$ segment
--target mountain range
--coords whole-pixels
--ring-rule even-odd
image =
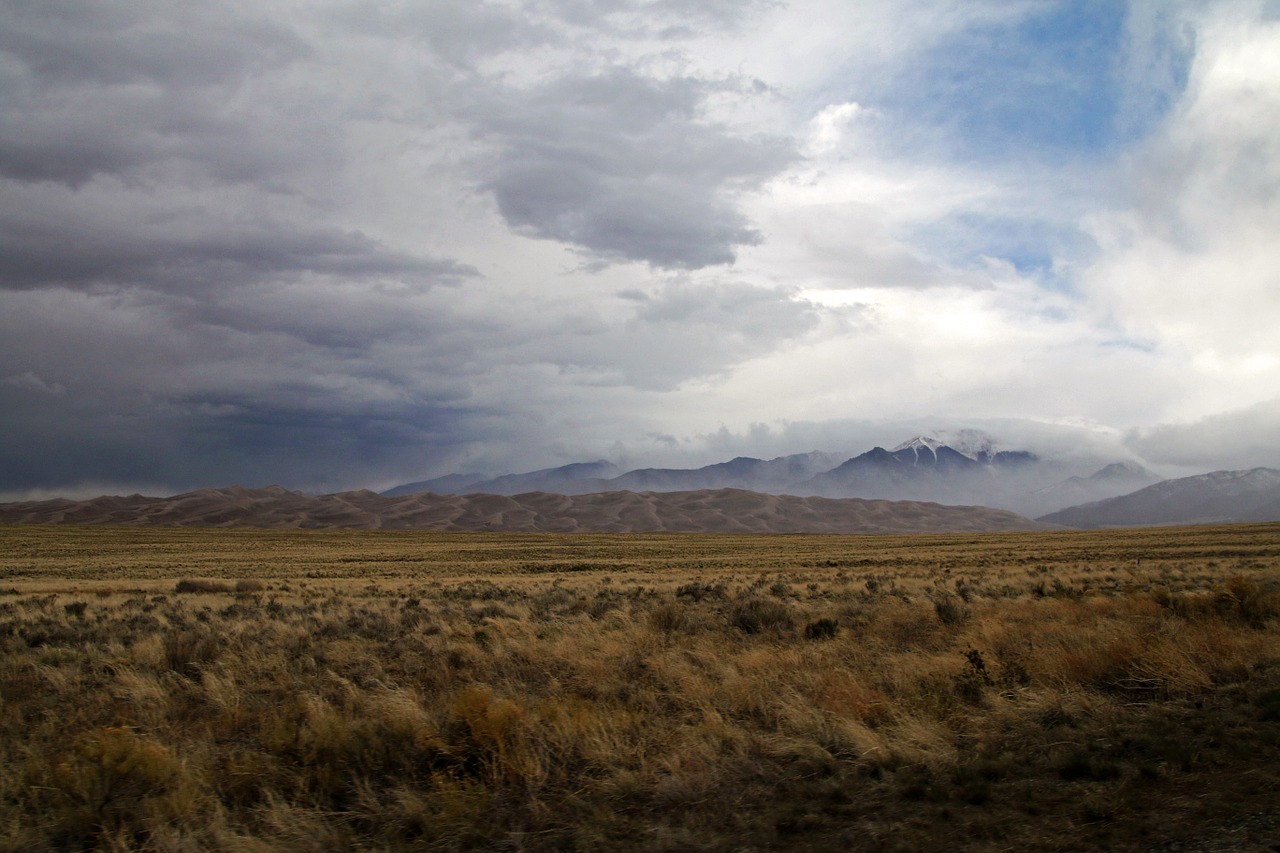
[[[918,436],[888,451],[880,446],[849,458],[819,451],[765,460],[743,457],[694,469],[645,468],[622,472],[608,461],[588,462],[494,478],[461,473],[400,486],[378,495],[368,489],[315,496],[279,487],[203,489],[170,497],[106,496],[85,500],[60,499],[0,504],[0,523],[154,524],[280,528],[336,528],[579,532],[901,533],[1001,531],[1241,522],[1280,521],[1280,471],[1268,468],[1215,472],[1165,481],[1134,462],[1110,462],[1091,472],[1069,473],[1074,466],[1021,450],[1001,450],[980,434],[969,433],[956,443]]]
[[[397,486],[381,493],[390,497],[426,492],[456,495],[479,493],[513,495],[534,491],[578,495],[612,491],[663,492],[732,488],[777,495],[919,501],[995,507],[1034,517],[1082,503],[1125,494],[1158,481],[1159,477],[1136,463],[1098,460],[1074,464],[1043,458],[1026,450],[999,450],[990,438],[976,431],[965,431],[949,443],[929,436],[917,436],[889,450],[878,446],[852,457],[817,451],[765,460],[746,456],[694,469],[648,468],[622,471],[607,461],[588,462],[493,478],[456,474]]]
[[[1076,528],[1092,528],[1184,524],[1280,521],[1280,471],[1268,467],[1239,471],[1218,471],[1195,476],[1163,481],[1128,494],[1069,508],[1043,516],[1040,520]]]

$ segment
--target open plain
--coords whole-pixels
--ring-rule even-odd
[[[875,536],[501,534],[0,525],[0,850],[292,851],[527,850],[1160,850],[1201,838],[1226,838],[1243,849],[1275,849],[1271,815],[1280,794],[1280,524],[1130,530]]]

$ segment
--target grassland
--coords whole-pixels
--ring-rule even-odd
[[[1280,524],[1103,532],[916,536],[578,536],[23,526],[0,527],[0,850],[296,851],[527,850],[1008,850],[1153,849],[1280,803]]]

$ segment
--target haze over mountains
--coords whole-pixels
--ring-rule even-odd
[[[964,431],[947,441],[919,435],[889,450],[878,446],[852,457],[818,451],[763,460],[746,456],[694,469],[645,468],[622,472],[606,460],[491,478],[455,474],[398,486],[381,493],[389,497],[424,492],[457,495],[475,493],[512,495],[538,490],[573,495],[610,491],[661,492],[732,488],[777,495],[937,502],[952,505],[978,505],[1008,509],[1030,518],[1081,503],[1125,494],[1161,479],[1136,463],[1094,459],[1074,462],[1043,458],[1026,450],[999,450],[992,438],[976,431]]]

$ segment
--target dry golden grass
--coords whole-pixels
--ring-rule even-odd
[[[1280,524],[1106,532],[905,537],[500,535],[0,526],[0,850],[700,850],[1143,849],[1280,801]]]

